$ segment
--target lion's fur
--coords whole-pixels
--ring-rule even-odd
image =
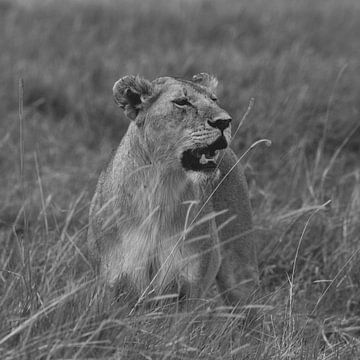
[[[216,79],[202,73],[192,82],[170,78],[160,78],[151,82],[139,77],[124,77],[114,85],[114,99],[132,121],[117,150],[105,170],[101,173],[90,208],[88,243],[101,275],[108,283],[125,291],[130,287],[139,297],[151,291],[158,295],[174,290],[191,298],[200,298],[216,280],[225,302],[232,305],[246,301],[252,290],[257,287],[258,275],[255,247],[252,236],[251,214],[246,183],[240,165],[228,173],[237,160],[230,148],[221,151],[218,169],[210,173],[195,171],[185,171],[180,161],[183,150],[211,144],[221,133],[216,129],[206,125],[206,119],[226,114],[211,98],[217,83]],[[173,104],[171,99],[185,94],[191,96],[196,105],[186,110]],[[230,127],[224,130],[225,139],[230,142]]]

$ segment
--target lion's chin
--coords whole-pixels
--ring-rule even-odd
[[[182,154],[181,159],[181,163],[183,167],[186,171],[194,171],[206,173],[210,173],[214,172],[217,168],[217,162],[219,155],[219,150],[224,149],[228,146],[227,142],[224,136],[221,136],[211,144],[203,147],[198,147],[190,149],[185,150]]]

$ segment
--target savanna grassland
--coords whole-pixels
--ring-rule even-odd
[[[357,1],[314,0],[174,1],[158,0],[17,2],[0,0],[0,342],[1,359],[236,359],[360,359],[360,76],[360,7]],[[244,114],[251,98],[255,99],[253,107],[231,145],[240,157],[257,139],[270,139],[273,145],[267,148],[262,142],[242,158],[248,178],[258,243],[259,262],[263,289],[260,314],[265,324],[263,329],[243,330],[238,315],[230,314],[217,305],[217,309],[190,314],[173,313],[161,308],[126,315],[121,309],[107,308],[92,293],[92,285],[72,276],[75,268],[88,266],[81,248],[86,234],[89,202],[101,167],[126,130],[128,121],[113,102],[111,89],[114,82],[124,74],[141,74],[150,79],[166,75],[189,77],[200,72],[214,73],[221,83],[218,95],[222,105],[234,118],[234,129]]]

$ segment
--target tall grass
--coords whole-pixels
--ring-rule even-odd
[[[105,358],[148,359],[186,358],[265,359],[355,359],[359,357],[360,312],[359,295],[360,172],[359,159],[359,55],[360,9],[356,1],[284,1],[180,1],[150,0],[97,3],[73,1],[37,3],[30,7],[23,2],[1,1],[0,8],[1,83],[0,121],[0,358],[5,359]],[[256,98],[252,110],[231,144],[240,158],[253,143],[262,138],[272,139],[272,147],[256,147],[242,158],[247,173],[256,227],[263,292],[261,315],[264,319],[264,329],[245,330],[239,325],[242,320],[216,303],[215,309],[186,314],[162,307],[140,310],[129,316],[126,307],[112,308],[102,298],[102,288],[91,282],[80,282],[82,272],[91,272],[82,244],[85,238],[89,200],[100,167],[127,128],[127,121],[112,103],[111,89],[114,81],[124,74],[141,74],[151,79],[163,75],[189,77],[203,71],[216,74],[221,82],[219,100],[236,121],[240,120],[251,97]],[[20,128],[18,104],[18,78],[23,78],[24,86],[20,85]]]

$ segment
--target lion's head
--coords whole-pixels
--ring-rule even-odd
[[[152,163],[161,162],[169,166],[181,167],[186,171],[193,171],[211,175],[217,167],[217,160],[219,156],[219,151],[228,147],[231,135],[230,123],[231,119],[229,114],[219,106],[215,92],[217,84],[216,78],[207,74],[202,73],[193,77],[192,81],[166,77],[158,78],[151,82],[138,76],[126,76],[117,81],[112,89],[116,103],[124,110],[127,117],[134,121],[138,127],[142,142]]]

